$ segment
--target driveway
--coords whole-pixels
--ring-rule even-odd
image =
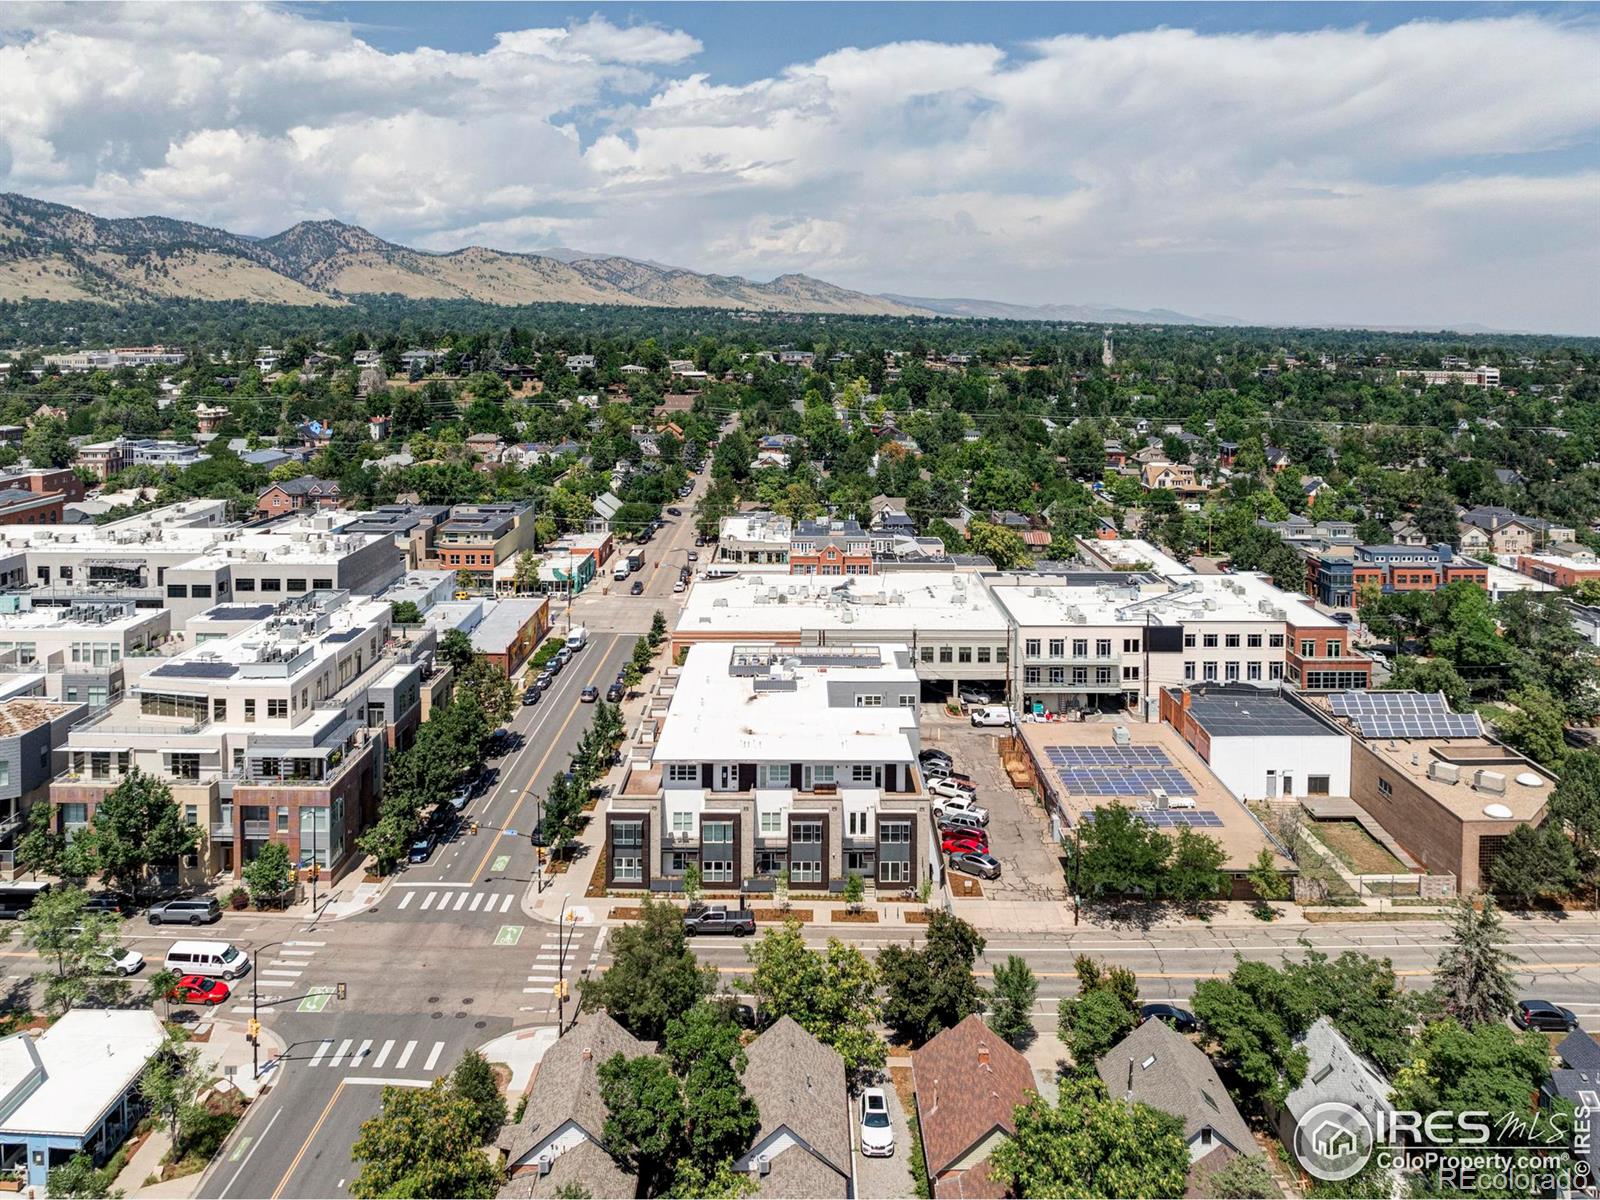
[[[855,1195],[863,1200],[878,1200],[882,1198],[902,1198],[914,1195],[914,1184],[910,1168],[910,1134],[907,1119],[894,1087],[886,1076],[880,1085],[887,1097],[895,1139],[894,1154],[886,1158],[867,1158],[860,1153],[860,1112],[859,1097],[853,1097],[851,1105],[851,1136],[855,1159],[856,1182]]]
[[[977,785],[979,802],[991,812],[987,830],[992,851],[1003,865],[1000,879],[981,882],[986,896],[999,900],[1059,901],[1068,898],[1060,847],[1050,840],[1048,820],[1029,792],[1014,790],[1001,762],[997,745],[1007,730],[973,727],[967,718],[950,718],[941,709],[925,705],[921,727],[923,746],[943,749],[951,755],[957,771],[971,776]]]

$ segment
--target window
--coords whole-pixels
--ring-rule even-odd
[[[1137,666],[1123,666],[1122,677],[1124,681],[1135,681],[1139,679],[1140,675],[1140,668]]]
[[[1088,656],[1088,639],[1074,639],[1072,645],[1072,656],[1075,658],[1083,658]]]
[[[1336,641],[1330,641],[1326,643],[1326,657],[1331,658],[1336,658],[1341,657],[1342,651],[1342,647],[1340,643]]]
[[[786,854],[783,850],[761,850],[757,849],[755,857],[755,870],[757,875],[774,876],[785,869],[787,861]]]
[[[1274,633],[1269,635],[1269,646],[1272,648],[1282,648],[1285,643],[1285,635],[1281,633]]]
[[[970,664],[973,658],[972,653],[972,647],[968,646],[961,646],[957,648],[957,662],[964,664]]]
[[[1227,648],[1239,648],[1241,644],[1241,636],[1237,633],[1229,633],[1225,635],[1224,643]]]
[[[829,785],[836,782],[835,764],[816,764],[810,768],[813,784]]]
[[[198,825],[198,805],[192,804],[186,804],[184,820],[186,825],[193,826]]]
[[[898,699],[900,707],[905,708],[915,707],[918,701],[917,696],[913,694],[901,694]]]
[[[5,761],[0,761],[0,788],[9,787],[10,783],[10,769],[9,762]]]
[[[1215,633],[1205,633],[1203,639],[1203,645],[1207,648],[1214,648],[1218,646],[1218,635]]]
[[[1183,644],[1185,648],[1195,648],[1197,643],[1197,639],[1195,634],[1191,632],[1185,632]]]
[[[980,664],[987,664],[991,662],[991,648],[987,646],[979,646],[976,650],[977,656],[976,661]]]
[[[288,716],[288,701],[284,699],[267,699],[267,719],[281,719]]]
[[[1302,657],[1314,657],[1316,653],[1316,643],[1312,640],[1303,638],[1300,642],[1300,653]]]
[[[995,662],[1003,664],[1008,662],[1009,654],[1009,650],[1007,646],[1001,646],[996,648],[995,653]]]
[[[1217,681],[1218,676],[1218,664],[1214,661],[1207,661],[1203,663],[1203,680],[1209,682]]]
[[[1307,794],[1312,795],[1329,795],[1330,777],[1326,775],[1308,775],[1307,780]]]
[[[1032,638],[1025,641],[1025,657],[1034,658],[1039,657],[1041,652],[1041,643],[1040,639]]]
[[[280,592],[282,589],[280,580],[276,578],[264,578],[260,580],[260,590],[263,592]]]
[[[642,859],[637,856],[624,856],[619,855],[613,857],[613,879],[618,882],[642,882]]]
[[[923,663],[932,663],[934,660],[934,647],[926,645],[920,647],[920,658]]]
[[[671,812],[671,831],[675,834],[685,834],[692,833],[694,828],[694,813],[691,809]]]
[[[1261,633],[1252,633],[1247,635],[1246,639],[1246,643],[1249,648],[1261,648],[1263,639]]]
[[[851,768],[851,777],[853,783],[871,783],[874,778],[874,767],[870,764],[853,764]]]
[[[783,813],[781,809],[763,810],[759,815],[759,833],[764,836],[772,836],[781,835],[782,831]]]
[[[1048,680],[1051,685],[1062,685],[1065,681],[1065,668],[1061,667],[1050,667],[1048,670]]]
[[[1283,677],[1283,664],[1280,662],[1273,662],[1269,664],[1269,680],[1281,680]]]
[[[791,883],[820,883],[822,876],[822,865],[820,860],[807,860],[793,862],[790,867],[790,877]]]
[[[179,584],[168,584],[167,591],[168,598],[187,598],[188,592],[187,585]]]
[[[880,841],[885,844],[909,844],[911,837],[911,826],[909,822],[897,821],[881,821],[879,826],[880,834]]]
[[[939,647],[938,661],[942,664],[948,664],[953,661],[952,648],[948,645]]]
[[[791,773],[790,764],[784,763],[762,763],[758,769],[759,786],[770,788],[786,788],[790,785]]]
[[[1123,653],[1138,653],[1141,649],[1141,639],[1136,637],[1134,638],[1125,638],[1123,641]]]
[[[332,579],[314,579],[311,586],[316,590],[331,590],[333,586]]]
[[[1105,658],[1110,656],[1112,652],[1112,640],[1108,638],[1104,639],[1098,639],[1096,643],[1096,657]]]
[[[805,821],[793,823],[791,827],[790,840],[792,844],[820,844],[822,840],[822,825],[818,822]]]
[[[1256,661],[1246,663],[1247,681],[1259,681],[1261,678],[1261,664]]]
[[[1041,673],[1042,669],[1038,667],[1024,667],[1024,683],[1029,686],[1038,685],[1041,681]]]
[[[697,783],[701,777],[700,765],[696,763],[668,763],[666,770],[666,778],[669,783]]]
[[[234,581],[234,588],[236,592],[254,592],[256,589],[256,582],[254,579],[245,577]]]
[[[276,810],[276,830],[280,833],[288,833],[289,829],[289,808],[286,806],[278,806]]]
[[[1065,639],[1049,639],[1049,657],[1058,659],[1064,657],[1065,649]]]
[[[212,594],[212,585],[208,583],[197,583],[192,585],[191,590],[191,596],[194,598],[211,598]]]
[[[1112,683],[1113,668],[1107,667],[1096,668],[1096,683],[1100,685],[1106,685]]]
[[[879,863],[879,882],[887,884],[901,884],[909,882],[909,863],[903,860],[886,860]]]
[[[252,698],[247,698],[243,701],[244,719],[245,723],[254,723],[256,719],[256,701]]]
[[[706,883],[725,882],[731,882],[733,877],[732,861],[724,859],[708,859],[703,862],[702,878]]]
[[[709,845],[732,845],[734,838],[734,823],[729,820],[707,820],[702,823],[702,840]]]
[[[1193,681],[1197,678],[1196,671],[1196,662],[1187,659],[1184,663],[1183,677],[1185,681]]]
[[[1072,684],[1075,686],[1086,686],[1088,681],[1088,669],[1084,667],[1076,667],[1072,669]]]
[[[1386,778],[1379,776],[1377,783],[1379,793],[1384,796],[1392,796],[1392,786]]]
[[[881,707],[883,702],[883,696],[880,694],[857,694],[856,698],[856,707]]]
[[[868,835],[870,830],[870,814],[865,810],[854,810],[846,813],[848,835],[852,837],[864,837]]]
[[[199,753],[172,753],[170,757],[169,774],[175,778],[195,780],[199,778],[200,770]]]
[[[212,702],[212,716],[214,721],[225,721],[227,716],[227,707],[226,700],[222,698],[214,698]]]
[[[1235,682],[1240,679],[1239,662],[1231,660],[1224,663],[1224,680],[1227,682]]]
[[[304,593],[307,589],[307,581],[303,578],[291,578],[286,580],[287,591],[294,593]]]

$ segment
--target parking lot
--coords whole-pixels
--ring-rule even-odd
[[[994,899],[1051,901],[1068,898],[1060,848],[1050,840],[1048,821],[1029,793],[1015,791],[1003,770],[996,742],[1008,732],[1000,728],[974,728],[967,717],[950,718],[941,707],[924,706],[921,727],[923,748],[940,748],[952,756],[955,771],[971,776],[978,788],[978,802],[990,811],[988,830],[991,852],[1002,862],[1000,879],[981,881],[985,894]]]

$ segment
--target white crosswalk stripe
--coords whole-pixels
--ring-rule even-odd
[[[395,1041],[391,1039],[384,1042],[380,1049],[378,1054],[372,1065],[376,1069],[382,1068],[385,1064],[391,1051],[395,1045]]]
[[[514,898],[512,895],[508,894],[503,897],[499,912],[506,913],[509,909]]]
[[[401,909],[406,909],[417,894],[409,891],[404,894],[398,907]]]
[[[394,1065],[396,1070],[405,1068],[413,1054],[418,1044],[415,1040],[407,1042],[403,1049],[401,1055]]]
[[[332,1039],[324,1039],[321,1042],[316,1053],[309,1062],[309,1066],[316,1066],[328,1052],[333,1045]]]
[[[444,1046],[444,1042],[435,1042],[433,1047],[423,1067],[423,1071],[432,1071],[434,1068],[442,1052]]]
[[[415,899],[421,901],[415,905],[419,912],[467,912],[487,914],[509,914],[517,899],[516,894],[496,892],[444,892],[433,890],[424,893],[420,891],[409,891],[402,894],[396,907],[397,911],[410,907]]]
[[[480,905],[485,897],[481,894],[473,894],[468,911],[474,912],[478,911]]]
[[[336,1052],[330,1060],[328,1065],[331,1067],[338,1067],[341,1063],[353,1044],[353,1039],[344,1039]]]
[[[348,1038],[338,1042],[330,1038],[322,1040],[306,1063],[307,1067],[336,1070],[348,1073],[404,1070],[416,1056],[422,1058],[418,1070],[427,1073],[433,1072],[444,1054],[446,1043],[441,1040],[430,1042],[406,1041],[397,1056],[393,1056],[396,1046],[401,1044],[395,1039],[383,1040],[379,1046],[376,1038],[359,1039]]]
[[[432,905],[437,896],[437,892],[430,892],[425,897],[419,909],[426,912]]]

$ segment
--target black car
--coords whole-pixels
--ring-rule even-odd
[[[625,693],[625,688],[621,682],[614,682],[607,687],[606,698],[608,702],[617,703],[623,700]]]
[[[121,915],[130,910],[125,898],[109,893],[99,893],[88,896],[85,901],[83,908],[85,912],[115,915]]]
[[[947,773],[953,769],[953,759],[948,753],[942,750],[932,748],[928,748],[921,751],[918,757],[919,762],[925,769],[934,764],[940,764]]]
[[[1139,1011],[1139,1025],[1151,1019],[1162,1020],[1179,1033],[1190,1033],[1198,1031],[1198,1021],[1192,1013],[1174,1004],[1163,1002],[1153,1002],[1142,1005]]]
[[[523,706],[532,706],[537,704],[543,693],[543,689],[532,686],[529,686],[522,695],[521,702]]]
[[[425,832],[416,840],[411,845],[408,855],[408,862],[414,864],[426,863],[433,853],[436,842],[432,832]]]
[[[644,586],[643,582],[639,580],[635,580],[631,585],[630,590],[630,594],[634,596],[642,595],[644,591]]]
[[[681,517],[682,513],[680,509],[676,507],[668,507],[665,511],[669,516],[676,517]]]
[[[1519,1028],[1553,1032],[1567,1032],[1579,1029],[1578,1019],[1572,1011],[1544,1000],[1525,999],[1518,1001],[1512,1013],[1512,1020]]]

